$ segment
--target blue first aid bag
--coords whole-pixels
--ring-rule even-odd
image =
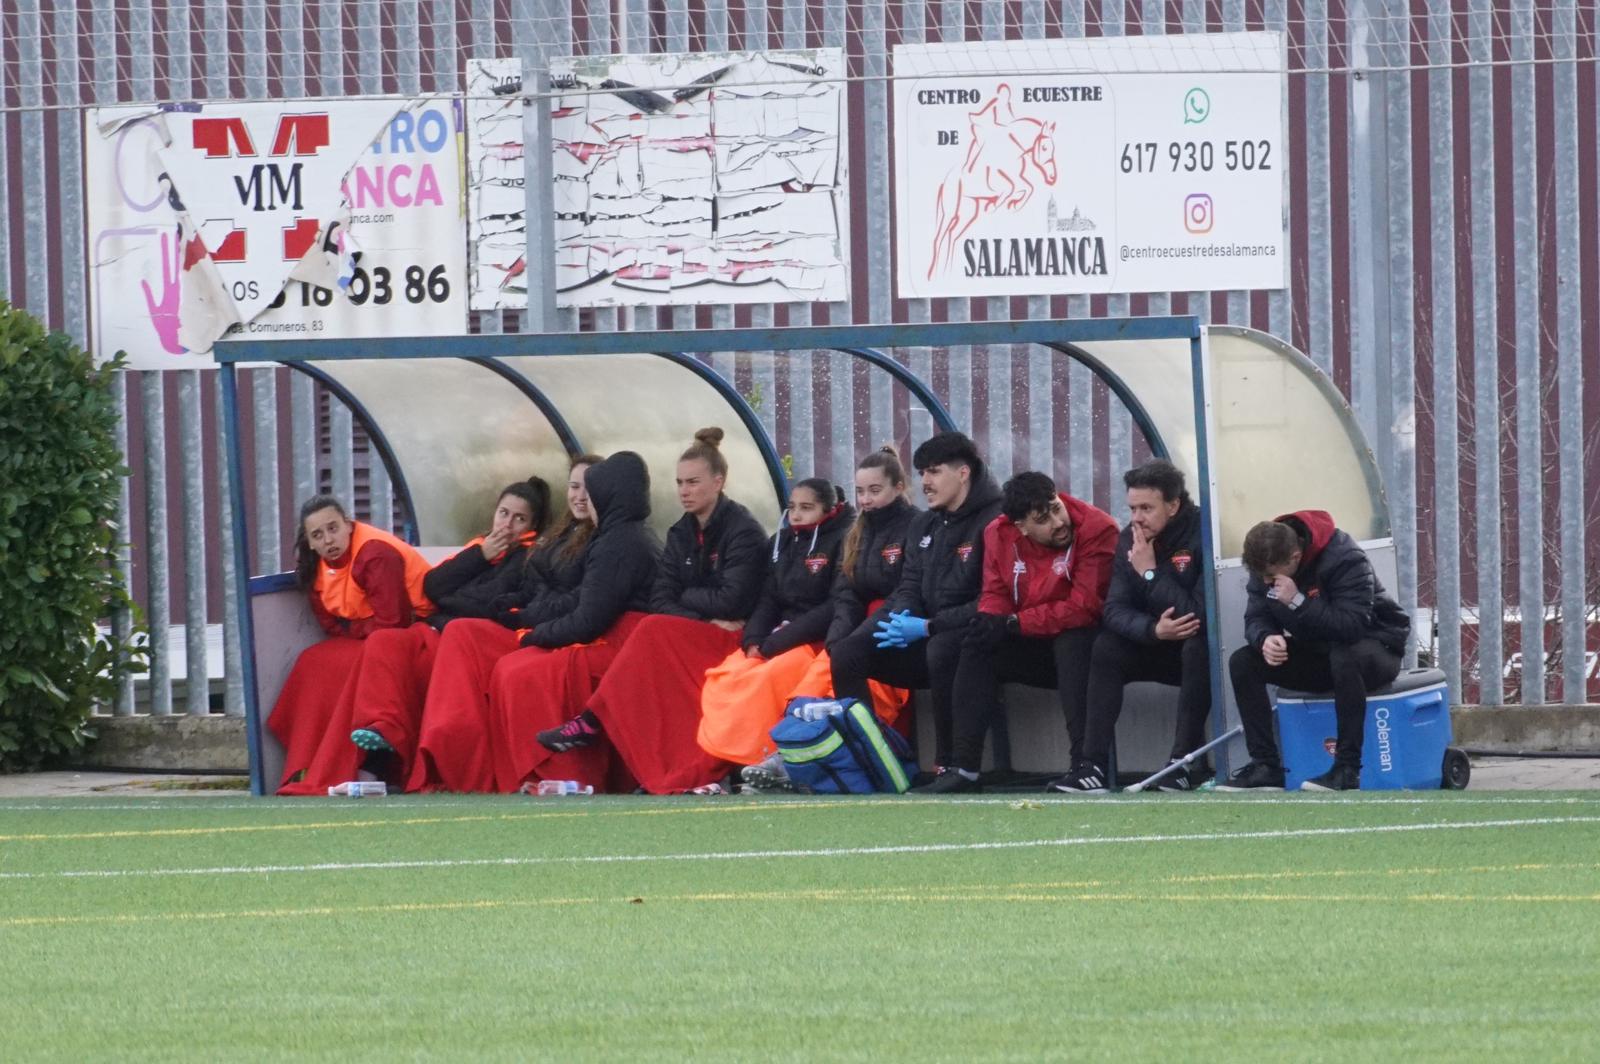
[[[798,698],[790,702],[783,717],[769,732],[784,760],[791,780],[796,786],[815,793],[859,794],[870,793],[905,793],[916,767],[910,746],[900,734],[882,725],[873,712],[859,701]]]

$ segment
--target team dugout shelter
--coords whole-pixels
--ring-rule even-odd
[[[839,352],[897,394],[928,432],[959,428],[931,387],[910,370],[909,349],[1031,344],[1087,367],[1124,405],[1154,455],[1168,458],[1186,473],[1190,493],[1204,509],[1203,565],[1213,701],[1212,734],[1220,736],[1237,722],[1223,668],[1228,652],[1242,644],[1246,575],[1239,560],[1245,533],[1254,522],[1303,508],[1325,509],[1368,551],[1380,579],[1394,588],[1395,561],[1390,519],[1375,459],[1343,397],[1310,359],[1270,335],[1234,326],[1204,326],[1193,316],[683,331],[509,334],[364,340],[234,340],[218,343],[232,517],[252,793],[267,794],[280,773],[282,753],[264,725],[297,654],[323,636],[291,574],[251,574],[236,366],[278,363],[316,379],[345,402],[372,442],[410,519],[396,532],[437,561],[481,531],[497,490],[534,472],[561,485],[571,455],[638,451],[652,468],[653,522],[662,531],[681,515],[669,471],[697,428],[716,423],[727,430],[723,450],[735,471],[728,491],[775,531],[788,496],[789,471],[750,403],[699,356],[738,353],[779,364],[796,353]],[[1058,772],[1067,769],[1067,736],[1053,694],[1012,686],[1007,690],[1007,726],[994,735],[1009,748],[991,755],[1019,771]],[[1130,691],[1116,738],[1121,765],[1160,767],[1171,739],[1174,690],[1141,683]],[[1243,758],[1241,739],[1216,750],[1219,773]]]

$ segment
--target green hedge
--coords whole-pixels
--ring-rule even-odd
[[[131,648],[119,648],[98,634],[96,624],[115,604],[132,605],[115,578],[119,479],[127,475],[114,438],[117,412],[110,383],[121,362],[99,367],[63,333],[48,333],[38,320],[0,300],[0,773],[32,770],[72,754],[94,736],[87,723],[94,703],[109,702],[135,655]]]

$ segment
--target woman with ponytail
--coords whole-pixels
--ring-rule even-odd
[[[434,645],[432,668],[416,695],[406,722],[390,719],[389,726],[402,729],[402,737],[391,736],[381,725],[354,731],[350,738],[367,749],[392,748],[396,755],[394,770],[408,791],[492,792],[493,770],[485,742],[489,679],[496,661],[519,648],[521,636],[541,620],[570,608],[568,597],[582,577],[583,546],[594,529],[584,480],[586,470],[601,459],[591,454],[571,459],[566,495],[567,513],[558,526],[538,542],[497,584],[474,597],[473,612],[451,623]],[[377,731],[377,739],[361,731]]]
[[[350,700],[369,637],[384,630],[403,629],[434,611],[422,588],[429,564],[413,547],[370,524],[351,520],[342,504],[332,496],[316,495],[302,504],[296,543],[296,570],[299,586],[307,592],[312,611],[329,638],[302,651],[268,719],[268,726],[285,748],[285,767],[278,793],[326,793],[326,786],[352,778],[355,757],[341,778],[338,760],[318,756],[328,735],[347,736]],[[327,744],[330,748],[349,747],[348,740]]]
[[[561,726],[538,733],[538,743],[555,754],[608,742],[632,776],[649,793],[677,793],[716,781],[732,767],[725,760],[703,752],[696,741],[702,688],[707,671],[738,649],[761,590],[766,558],[766,534],[747,509],[723,494],[729,468],[719,446],[724,434],[720,428],[701,429],[677,463],[676,482],[684,516],[670,528],[651,593],[651,615],[640,623],[592,695],[585,710]]]
[[[743,629],[742,647],[708,672],[701,698],[701,716],[697,737],[700,747],[713,757],[742,766],[756,764],[775,751],[768,733],[781,716],[790,694],[818,657],[834,614],[833,593],[842,547],[855,515],[842,490],[821,477],[799,481],[792,490],[785,524],[771,540],[767,578],[758,605]]]
[[[317,758],[318,770],[307,773],[306,785],[323,786],[327,774],[340,776],[334,783],[354,778],[358,772],[402,788],[414,754],[418,727],[442,632],[494,614],[497,597],[520,582],[522,570],[550,519],[551,491],[545,479],[536,476],[506,486],[497,498],[490,529],[426,574],[422,587],[437,609],[424,622],[376,633],[370,639],[354,685],[348,726],[331,732]]]

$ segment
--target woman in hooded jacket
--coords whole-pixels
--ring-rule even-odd
[[[741,766],[755,764],[775,751],[768,732],[779,719],[791,693],[819,655],[834,612],[833,592],[840,552],[855,515],[841,489],[820,477],[797,482],[791,493],[785,524],[771,539],[769,570],[759,602],[744,628],[741,647],[708,672],[701,695],[701,716],[696,740],[707,754]]]
[[[555,754],[609,742],[635,780],[649,793],[678,793],[716,782],[733,766],[701,749],[696,741],[702,689],[707,671],[740,647],[748,618],[754,611],[765,573],[767,535],[748,509],[723,494],[729,467],[719,447],[724,434],[720,428],[702,429],[677,463],[676,482],[684,516],[672,526],[659,561],[651,595],[651,615],[639,624],[581,713],[560,726],[539,732],[537,742]]]
[[[493,771],[485,745],[488,682],[496,661],[519,648],[521,636],[541,618],[561,610],[569,589],[581,581],[585,543],[593,529],[583,474],[599,458],[586,454],[572,460],[566,492],[567,512],[558,527],[546,536],[483,604],[481,615],[454,620],[440,637],[420,708],[411,719],[403,779],[407,791],[485,792],[493,790]]]
[[[662,545],[648,526],[650,481],[647,466],[638,454],[624,450],[587,469],[585,484],[596,530],[585,546],[581,580],[569,611],[542,620],[522,637],[522,648],[499,659],[489,681],[488,743],[497,790],[512,792],[540,779],[571,779],[599,790],[631,790],[636,786],[605,743],[557,755],[536,741],[539,730],[557,725],[581,711],[646,614]]]
[[[352,779],[356,758],[340,777],[341,764],[328,764],[323,749],[348,747],[349,714],[354,684],[370,636],[383,630],[405,628],[434,610],[421,587],[429,565],[413,546],[365,522],[351,521],[342,505],[331,496],[317,495],[302,504],[296,546],[297,582],[307,592],[311,610],[329,637],[301,652],[267,720],[268,727],[286,750],[279,794],[326,794],[327,786]]]

